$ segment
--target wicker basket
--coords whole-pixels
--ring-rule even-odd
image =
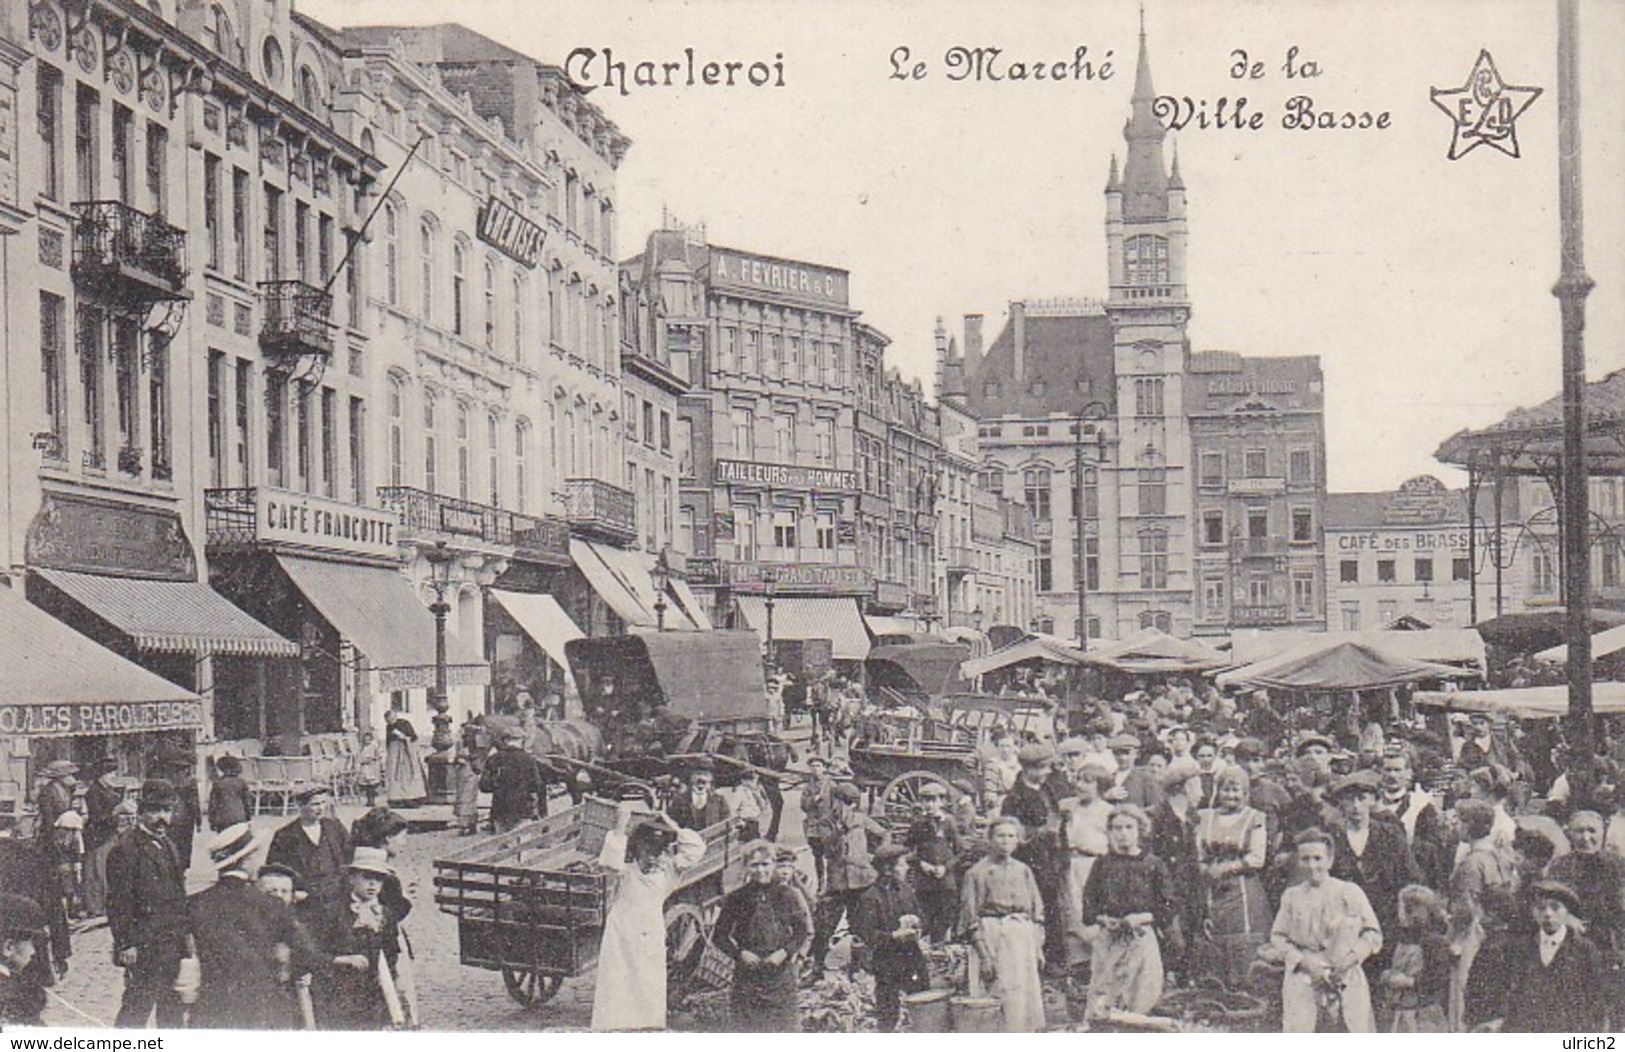
[[[707,939],[702,950],[694,975],[695,983],[703,987],[720,990],[728,989],[732,984],[735,966],[735,962]]]

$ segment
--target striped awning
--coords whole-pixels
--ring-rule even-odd
[[[265,626],[202,582],[142,580],[39,568],[33,573],[50,587],[130,639],[138,649],[159,652],[271,657],[299,657],[299,646]]]
[[[618,548],[577,538],[571,541],[571,558],[593,589],[629,627],[655,628],[658,620],[653,575],[655,556],[645,552]],[[667,598],[664,624],[665,630],[692,631],[700,628],[682,605]]]
[[[870,652],[870,638],[855,599],[832,597],[782,597],[775,599],[773,611],[773,635],[776,640],[828,639],[832,645],[832,657],[837,660],[863,660]],[[767,625],[765,597],[755,595],[740,595],[736,597],[741,616],[765,641]]]

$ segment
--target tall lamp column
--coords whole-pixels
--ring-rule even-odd
[[[764,602],[766,618],[766,639],[767,661],[770,668],[776,668],[774,649],[774,611],[779,572],[776,566],[762,566],[761,575],[764,586]]]
[[[451,569],[457,557],[447,549],[446,541],[439,541],[434,548],[423,551],[430,568],[429,584],[436,598],[429,608],[435,625],[435,677],[429,700],[434,728],[430,741],[433,751],[426,761],[428,799],[434,804],[453,803],[455,796],[455,780],[452,776],[455,760],[451,751],[453,743],[447,676],[447,618],[450,608],[445,598],[451,584]]]

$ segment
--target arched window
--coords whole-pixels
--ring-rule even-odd
[[[582,314],[585,295],[585,287],[578,276],[571,279],[567,297],[568,323],[568,350],[579,355],[584,354],[582,335]]]
[[[393,204],[386,202],[383,211],[383,221],[385,240],[384,246],[385,262],[386,302],[393,306],[398,305],[400,301],[399,268],[399,219],[397,211]]]
[[[566,408],[564,415],[564,439],[566,443],[564,461],[564,466],[566,473],[566,478],[578,477],[578,438],[575,415],[573,409]]]
[[[528,474],[530,435],[530,426],[527,420],[522,418],[515,423],[514,448],[515,505],[518,511],[524,513],[528,511],[529,479]]]
[[[301,67],[298,80],[298,91],[299,105],[308,113],[317,114],[321,106],[321,94],[320,85],[316,74],[310,66],[306,65]]]
[[[549,485],[556,485],[561,475],[559,417],[558,405],[550,402],[547,407],[547,449],[545,462],[548,473]]]
[[[471,500],[471,456],[469,446],[471,424],[469,411],[466,405],[458,404],[456,420],[457,462],[457,482],[459,499]]]
[[[466,252],[462,242],[456,242],[453,249],[452,302],[452,320],[453,332],[458,335],[464,334]]]
[[[1169,280],[1168,240],[1158,235],[1143,234],[1128,238],[1125,243],[1124,252],[1125,282],[1130,285],[1166,285]]]
[[[511,297],[511,306],[512,316],[510,337],[511,335],[513,355],[516,361],[524,361],[524,336],[523,327],[525,286],[521,276],[516,275],[512,278]]]
[[[562,335],[562,321],[560,311],[558,284],[560,279],[557,272],[550,272],[547,276],[547,319],[549,339],[555,345],[559,345]]]
[[[434,279],[436,246],[436,232],[431,222],[425,218],[420,224],[419,234],[420,244],[420,287],[422,299],[421,307],[422,315],[426,320],[433,321],[435,316],[433,291],[435,283]]]
[[[483,275],[484,312],[483,317],[485,346],[489,349],[494,349],[496,340],[497,318],[498,310],[497,305],[495,267],[488,259],[484,264]]]
[[[494,507],[502,507],[501,490],[501,475],[499,467],[500,423],[495,413],[487,415],[487,460],[489,503]]]
[[[389,478],[391,487],[405,485],[404,470],[404,383],[396,376],[389,379],[389,388],[387,400],[388,416],[388,438]]]
[[[430,493],[438,493],[438,443],[436,431],[436,398],[432,391],[425,389],[423,405],[424,449],[424,489]]]

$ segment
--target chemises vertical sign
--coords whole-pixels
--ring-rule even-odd
[[[545,239],[545,231],[506,202],[494,196],[489,198],[478,214],[477,237],[526,267],[534,267],[539,260]]]

